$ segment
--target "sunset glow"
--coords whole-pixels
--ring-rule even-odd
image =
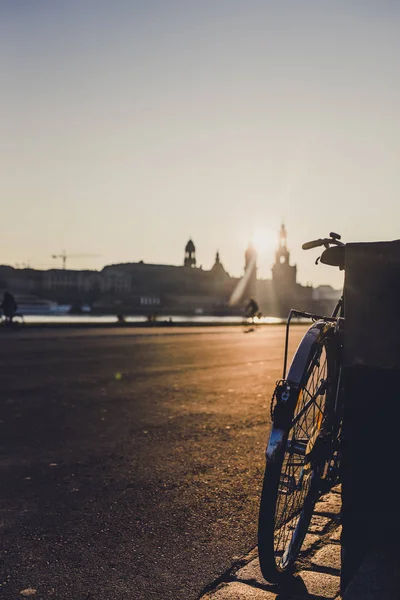
[[[253,234],[251,240],[259,255],[272,252],[277,246],[278,241],[277,231],[274,231],[268,228],[258,228]]]
[[[244,252],[251,237],[269,270],[283,218],[288,232],[288,243],[300,283],[341,285],[342,273],[316,264],[300,249],[303,242],[337,230],[346,242],[398,238],[398,158],[400,153],[399,78],[395,76],[400,67],[400,3],[272,2],[136,2],[41,2],[1,3],[2,108],[5,118],[0,145],[4,204],[2,216],[2,263],[11,265],[28,264],[33,268],[54,268],[53,254],[80,254],[69,265],[75,269],[101,269],[108,264],[134,262],[181,264],[184,245],[190,235],[198,248],[198,263],[211,269],[218,248],[225,269],[236,278],[242,276]],[[318,209],[318,215],[330,215],[327,225],[309,217]],[[18,206],[18,226],[11,229]]]

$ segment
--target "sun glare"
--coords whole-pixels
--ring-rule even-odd
[[[277,233],[267,228],[260,228],[255,231],[252,236],[252,242],[258,254],[263,254],[269,252],[274,249],[277,245]]]

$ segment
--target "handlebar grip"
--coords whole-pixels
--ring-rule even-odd
[[[315,240],[308,242],[307,242],[302,245],[302,249],[305,250],[306,250],[322,246],[324,245],[324,240],[320,239],[316,240]]]

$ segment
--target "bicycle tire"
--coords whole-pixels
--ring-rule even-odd
[[[320,485],[329,463],[329,429],[333,420],[335,388],[335,368],[333,339],[334,331],[332,325],[319,321],[309,329],[296,351],[286,380],[277,387],[277,402],[267,450],[267,458],[259,510],[258,539],[259,561],[264,579],[277,584],[291,574],[312,517],[315,504],[320,494]]]

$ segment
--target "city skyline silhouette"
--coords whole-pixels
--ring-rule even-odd
[[[182,241],[192,235],[202,253],[202,264],[211,266],[216,249],[220,249],[228,272],[239,276],[243,266],[243,248],[254,230],[277,232],[283,216],[289,232],[289,243],[302,282],[341,284],[341,275],[325,267],[316,268],[309,254],[300,252],[302,242],[338,231],[345,241],[389,240],[398,238],[398,158],[400,151],[399,110],[400,82],[395,75],[400,68],[399,6],[393,3],[339,3],[257,1],[220,3],[137,2],[70,2],[66,4],[40,0],[34,6],[3,4],[0,10],[0,47],[2,51],[3,127],[0,141],[3,263],[49,264],[51,255],[63,252],[101,254],[100,258],[73,262],[77,268],[99,268],[106,263],[139,260],[179,264]],[[267,277],[273,250],[259,269]]]

